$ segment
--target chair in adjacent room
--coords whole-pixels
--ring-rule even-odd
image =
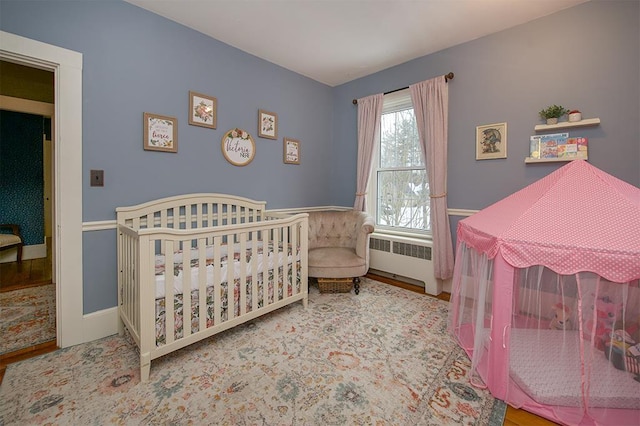
[[[19,264],[22,260],[23,239],[21,235],[19,225],[15,224],[0,224],[0,251],[16,248],[17,250],[17,261]],[[10,231],[10,233],[4,231],[6,230]]]

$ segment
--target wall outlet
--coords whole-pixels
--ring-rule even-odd
[[[104,185],[104,171],[102,170],[91,170],[90,173],[90,186],[96,186],[103,187]]]

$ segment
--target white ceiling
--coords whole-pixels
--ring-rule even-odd
[[[589,0],[125,0],[128,2],[184,25],[246,52],[330,86],[338,85],[440,50],[518,25]]]

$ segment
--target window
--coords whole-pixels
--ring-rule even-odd
[[[375,217],[377,228],[394,231],[430,233],[430,205],[428,180],[420,146],[419,138],[409,88],[385,96],[381,122],[380,139],[377,143],[368,193],[374,195],[369,197],[368,211]]]

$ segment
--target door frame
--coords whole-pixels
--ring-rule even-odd
[[[67,347],[93,339],[90,327],[86,327],[83,309],[82,191],[82,68],[83,58],[81,53],[0,31],[0,59],[7,61],[54,72],[54,115],[52,124],[55,128],[54,141],[54,194],[55,204],[53,214],[55,248],[54,269],[56,288],[56,305],[57,345],[61,347]]]

